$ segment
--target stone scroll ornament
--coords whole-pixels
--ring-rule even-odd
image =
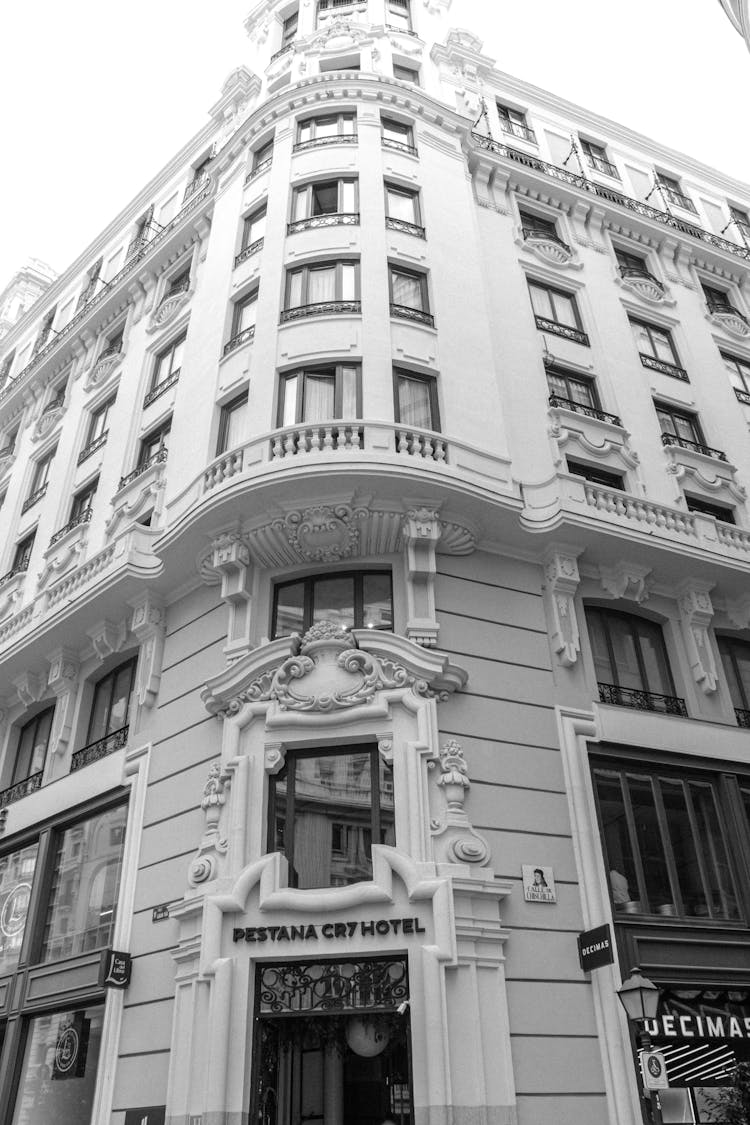
[[[221,836],[220,829],[221,812],[226,802],[229,775],[223,772],[220,763],[216,762],[210,768],[200,804],[205,816],[205,824],[203,834],[196,857],[191,862],[188,877],[189,882],[193,887],[209,881],[216,876],[218,857],[226,854],[228,846],[227,841]]]
[[[439,755],[440,775],[437,779],[437,784],[443,791],[446,803],[445,818],[431,821],[436,862],[461,863],[485,865],[489,862],[490,850],[486,841],[472,826],[464,807],[466,793],[470,786],[467,766],[461,745],[455,740],[450,740],[442,746]]]

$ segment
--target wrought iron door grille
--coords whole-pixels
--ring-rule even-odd
[[[394,959],[373,959],[354,961],[310,961],[260,965],[258,971],[258,1010],[260,1015],[300,1015],[310,1013],[340,1013],[363,1011],[393,1011],[409,999],[407,960],[403,957]]]

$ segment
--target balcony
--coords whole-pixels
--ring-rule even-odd
[[[587,165],[592,169],[617,180],[621,179],[620,175],[615,165],[603,157],[594,155],[586,154]]]
[[[477,148],[491,152],[515,163],[567,184],[589,194],[593,194],[619,207],[636,213],[661,225],[667,226],[689,237],[746,260],[750,260],[750,246],[739,245],[661,210],[641,201],[629,197],[618,191],[596,183],[581,175],[560,166],[554,165],[478,133],[474,132],[471,136]]]
[[[662,293],[664,292],[664,288],[661,282],[657,278],[653,276],[645,266],[638,266],[621,264],[618,268],[621,277],[625,280],[633,280],[648,281]]]
[[[688,718],[687,710],[684,699],[678,697],[598,682],[599,702],[633,708],[639,710],[683,717]]]
[[[643,366],[682,381],[689,382],[689,378],[685,369],[673,363],[660,359],[649,354],[643,352],[639,353],[641,362]]]
[[[65,399],[65,390],[63,389],[54,396],[44,407],[42,413],[43,416],[62,409]]]
[[[127,725],[101,739],[89,745],[74,753],[71,760],[70,773],[74,772],[105,757],[126,745],[129,729]]]
[[[21,514],[25,513],[42,499],[46,493],[48,485],[48,482],[46,482],[30,494],[23,504],[21,510]]]
[[[613,414],[610,414],[592,406],[580,403],[560,396],[553,393],[549,397],[549,406],[569,410],[587,417],[595,419],[622,428],[622,423],[620,417]]]
[[[61,540],[69,532],[80,525],[90,522],[92,515],[92,509],[89,507],[82,511],[79,515],[73,518],[65,525],[61,528],[51,537],[49,545],[51,547]]]
[[[726,454],[722,451],[707,446],[707,445],[666,432],[661,435],[662,444],[665,446],[674,446],[700,454],[725,463],[729,463]]]
[[[0,577],[0,587],[1,587],[19,575],[27,572],[30,559],[26,558],[20,563],[14,567],[8,572]]]
[[[106,430],[82,449],[78,456],[77,462],[78,466],[84,462],[97,451],[105,445],[108,437],[108,430]]]
[[[359,451],[363,444],[363,428],[360,424],[340,422],[320,425],[302,425],[280,431],[276,434],[271,444],[271,460],[277,460],[305,453],[327,453],[342,450]]]
[[[224,345],[223,353],[224,357],[241,346],[254,338],[255,332],[255,325],[251,325],[233,337]]]
[[[519,122],[515,122],[505,118],[501,117],[500,123],[502,131],[505,133],[527,141],[533,144],[537,144],[537,140],[535,131],[526,125]]]
[[[358,133],[354,133],[347,133],[327,135],[322,136],[295,143],[293,147],[293,152],[298,152],[327,146],[345,144],[358,144]]]
[[[395,432],[396,448],[398,454],[434,461],[440,463],[445,463],[447,459],[447,443],[442,436],[432,431],[409,429],[398,427]]]
[[[390,316],[419,323],[429,327],[434,328],[434,317],[426,311],[420,309],[391,302],[390,307]]]
[[[178,382],[181,370],[179,367],[158,384],[151,389],[144,397],[143,404],[144,409],[150,405],[164,394],[167,390]]]
[[[361,314],[361,300],[348,300],[346,301],[337,301],[319,302],[282,310],[279,323],[283,324],[307,317],[323,315],[356,314]]]
[[[336,226],[349,226],[360,225],[360,213],[332,213],[330,214],[313,216],[295,221],[287,224],[287,234],[290,235],[305,230],[331,227]]]
[[[166,448],[161,448],[155,453],[140,464],[130,473],[120,478],[118,489],[119,491],[144,474],[152,467],[167,460],[168,452]]]
[[[546,242],[553,242],[564,249],[568,255],[572,256],[572,248],[560,238],[555,230],[541,227],[522,226],[522,235],[524,240],[542,240]]]
[[[122,349],[122,341],[110,345],[101,352],[96,361],[98,363],[106,359],[111,358],[120,354]]]
[[[388,149],[395,151],[402,152],[414,157],[418,157],[418,150],[414,145],[383,136],[381,142],[382,147]]]
[[[426,239],[426,235],[425,228],[405,220],[387,216],[385,221],[387,229],[402,232],[422,239]]]
[[[263,248],[265,238],[261,237],[242,249],[236,256],[234,262],[234,267],[236,268],[245,261],[257,253]]]
[[[268,170],[269,170],[273,162],[273,158],[272,156],[258,163],[247,175],[245,179],[245,184],[247,184]]]
[[[750,729],[750,710],[739,708],[734,708],[734,712],[736,720],[738,726],[745,729]]]
[[[190,182],[187,186],[183,198],[183,204],[191,198],[208,183],[208,176],[204,174]]]
[[[692,200],[681,192],[675,189],[670,187],[659,181],[659,188],[662,195],[666,202],[687,211],[697,214],[697,209]]]
[[[0,810],[13,803],[38,790],[41,786],[43,773],[40,771],[0,792]]]
[[[293,43],[290,42],[284,45],[272,55],[270,59],[270,63],[272,63],[286,54],[292,51],[293,47]]]
[[[537,314],[535,317],[536,327],[542,331],[546,331],[580,344],[584,346],[590,346],[589,338],[582,330],[550,320]]]

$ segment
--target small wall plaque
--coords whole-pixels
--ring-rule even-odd
[[[525,901],[534,903],[555,904],[557,900],[553,869],[545,866],[522,865],[522,871],[524,894]]]
[[[152,911],[152,922],[159,922],[168,919],[170,916],[170,911],[169,904],[161,904],[161,905],[154,907]]]
[[[130,982],[131,977],[132,961],[131,956],[127,953],[108,949],[103,951],[100,968],[99,981],[101,986],[122,989],[126,988]]]

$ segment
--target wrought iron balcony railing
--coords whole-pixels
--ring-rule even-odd
[[[504,133],[520,138],[535,144],[537,143],[535,131],[526,125],[518,122],[514,122],[501,117],[501,128]]]
[[[627,265],[622,264],[618,266],[620,275],[624,279],[632,278],[635,279],[648,280],[662,292],[664,291],[663,285],[645,266]]]
[[[402,232],[422,239],[426,239],[426,233],[425,228],[411,222],[393,217],[387,216],[385,221],[388,229]]]
[[[160,225],[152,220],[139,234],[134,237],[128,245],[126,252],[126,261],[136,254],[145,249],[151,241],[165,229]]]
[[[553,407],[557,407],[573,411],[588,417],[620,427],[622,427],[621,419],[617,416],[603,411],[597,408],[558,395],[553,393],[549,397],[549,405]]]
[[[358,144],[358,133],[353,133],[346,133],[327,135],[296,142],[293,147],[294,152],[303,151],[309,149],[333,145],[346,144]]]
[[[42,412],[43,416],[62,408],[65,398],[65,392],[63,389],[47,403]]]
[[[238,348],[243,344],[253,339],[255,334],[255,325],[251,325],[233,337],[224,345],[223,354],[225,356]]]
[[[27,511],[42,499],[46,493],[48,485],[48,482],[45,483],[29,495],[22,505],[21,513],[23,514]]]
[[[659,372],[682,381],[689,382],[688,374],[685,369],[677,365],[650,355],[646,353],[640,353],[641,364],[645,367]]]
[[[593,170],[598,171],[613,178],[620,180],[621,178],[615,165],[603,157],[587,154],[586,159],[588,164]]]
[[[0,808],[4,808],[39,789],[42,782],[42,770],[0,792]]]
[[[407,35],[412,37],[419,38],[416,32],[410,28],[390,24],[386,24],[387,30],[398,33]]]
[[[571,247],[560,238],[556,231],[547,229],[542,227],[526,226],[522,226],[522,233],[524,240],[533,239],[539,239],[553,242],[565,249],[568,253],[572,254]]]
[[[272,55],[270,59],[270,63],[272,63],[286,54],[292,51],[293,47],[293,43],[287,43],[274,53]]]
[[[105,359],[121,354],[122,350],[122,342],[113,344],[104,349],[97,358],[97,363]]]
[[[144,397],[143,406],[144,409],[164,394],[167,390],[178,382],[181,370],[179,367],[158,384],[151,389]]]
[[[746,391],[739,388],[735,388],[735,394],[738,400],[744,404],[750,405],[750,393]],[[0,457],[2,457],[2,453],[0,450]]]
[[[568,339],[585,346],[590,346],[589,338],[586,333],[581,330],[568,325],[561,324],[544,317],[536,315],[535,320],[537,328]]]
[[[684,699],[673,696],[599,682],[598,687],[600,702],[671,715],[687,717],[687,711]]]
[[[697,209],[692,200],[681,192],[664,184],[659,182],[660,191],[667,202],[679,207],[697,214]]]
[[[120,478],[118,488],[118,492],[120,490],[144,474],[152,467],[167,460],[168,452],[166,448],[162,447],[150,457],[145,460],[127,475]]]
[[[403,152],[414,157],[418,157],[418,150],[414,145],[383,136],[381,140],[382,147],[393,150]]]
[[[4,575],[0,576],[0,586],[2,586],[13,578],[20,574],[26,573],[28,569],[30,559],[28,558],[23,560]]]
[[[720,301],[708,298],[706,302],[708,310],[711,314],[718,315],[732,316],[738,319],[748,325],[748,318],[739,310],[728,301]]]
[[[681,437],[670,433],[664,432],[661,436],[662,444],[666,446],[675,446],[698,453],[711,458],[727,463],[728,460],[726,454],[722,451],[709,447],[705,444]]]
[[[74,772],[105,757],[123,747],[127,742],[129,727],[125,726],[79,750],[72,755],[70,771]]]
[[[312,316],[334,314],[361,314],[361,300],[356,300],[319,302],[282,310],[279,323],[285,323],[306,317]]]
[[[391,302],[390,307],[390,312],[391,316],[398,318],[417,322],[426,325],[430,327],[434,327],[434,317],[429,313],[424,310]]]
[[[736,721],[738,726],[746,729],[750,729],[750,710],[738,708],[734,709]]]
[[[329,227],[343,225],[360,225],[360,213],[330,213],[332,214],[319,215],[301,219],[287,224],[287,234],[292,234],[303,230]]]
[[[707,243],[723,251],[750,260],[750,246],[737,244],[693,224],[684,221],[667,212],[627,196],[620,192],[587,179],[582,175],[542,160],[534,155],[523,152],[478,133],[474,132],[472,136],[476,146],[581,190],[597,196],[615,205],[634,212],[697,240]]]
[[[50,547],[59,541],[70,531],[80,525],[90,522],[92,515],[92,508],[88,507],[57,531],[50,539]]]
[[[245,181],[246,184],[250,182],[254,179],[259,176],[270,168],[273,162],[273,157],[270,157],[255,165],[247,175]]]
[[[259,252],[263,248],[264,242],[264,236],[251,243],[240,251],[235,257],[234,264],[235,268],[255,254]]]
[[[107,440],[108,436],[108,430],[105,430],[80,451],[77,461],[78,466],[84,462],[98,450],[103,447]]]
[[[193,196],[197,192],[205,186],[208,180],[208,176],[204,174],[198,178],[190,182],[186,187],[183,197],[183,204]]]
[[[187,292],[190,288],[191,281],[189,275],[177,284],[170,283],[160,302],[160,307],[168,300],[179,294]]]

